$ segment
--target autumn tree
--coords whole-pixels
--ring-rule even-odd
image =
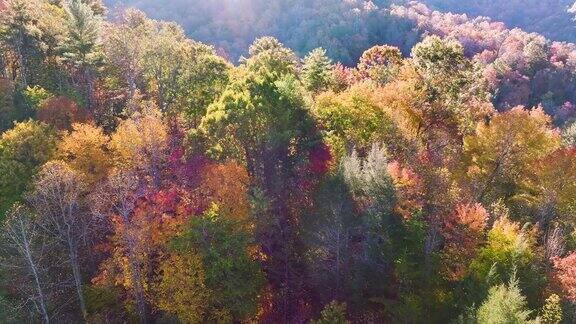
[[[36,115],[38,120],[52,126],[58,130],[70,130],[73,123],[84,122],[87,118],[87,114],[75,101],[63,96],[59,96],[44,100],[38,108]]]
[[[123,288],[128,292],[128,301],[134,301],[136,314],[140,321],[144,323],[148,322],[150,314],[149,303],[146,297],[146,286],[149,239],[150,237],[145,230],[154,224],[148,222],[145,214],[137,214],[138,203],[144,194],[140,179],[133,172],[124,170],[117,170],[110,175],[107,180],[92,196],[91,200],[92,210],[96,217],[110,218],[113,233],[110,244],[113,249],[109,258],[100,265],[101,275],[93,281],[100,283],[110,282]]]
[[[399,72],[399,68],[402,63],[402,54],[398,48],[385,45],[375,46],[365,51],[360,58],[358,65],[358,71],[362,78],[370,79],[381,85],[385,84],[391,80]]]
[[[573,302],[576,301],[576,283],[575,279],[576,267],[576,253],[572,253],[562,258],[557,258],[554,260],[555,278],[559,283],[567,299]]]
[[[21,200],[23,192],[28,189],[32,179],[43,163],[47,162],[53,156],[56,146],[57,137],[53,129],[45,124],[34,121],[29,121],[16,124],[12,129],[1,134],[0,142],[0,214],[4,214],[11,206],[15,202]]]
[[[130,169],[139,172],[157,187],[160,186],[162,167],[166,160],[168,145],[168,131],[167,126],[164,122],[161,113],[152,106],[150,107],[144,107],[143,111],[134,113],[131,117],[121,122],[116,131],[111,137],[110,142],[110,147],[115,154],[116,165],[123,169]]]
[[[109,137],[105,134],[101,128],[88,124],[72,124],[72,131],[64,135],[58,146],[56,156],[67,163],[73,169],[84,177],[87,184],[94,184],[106,176],[111,167],[112,161],[109,150]]]
[[[518,193],[522,181],[531,174],[536,162],[552,152],[561,145],[558,133],[551,128],[550,119],[540,108],[530,111],[517,107],[507,112],[497,115],[488,123],[478,123],[475,134],[464,138],[464,157],[467,169],[467,174],[473,187],[476,198],[480,201],[491,203],[498,198],[509,199]]]
[[[392,149],[401,149],[403,140],[390,116],[379,104],[375,87],[367,82],[354,85],[348,89],[339,93],[327,92],[321,94],[317,97],[312,111],[320,126],[325,133],[326,140],[337,157],[341,156],[355,148],[361,151],[368,151],[373,142],[383,142]]]
[[[458,280],[463,278],[466,274],[469,266],[483,241],[484,233],[489,217],[488,212],[479,204],[458,205],[452,216],[446,220],[444,232],[445,244],[444,250],[445,256],[445,261],[444,263],[447,268],[449,278],[453,280]]]

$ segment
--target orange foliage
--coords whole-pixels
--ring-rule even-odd
[[[388,171],[393,181],[397,194],[397,198],[396,211],[407,220],[416,212],[422,209],[424,203],[423,190],[423,185],[421,180],[417,174],[411,170],[403,166],[398,162],[395,161],[388,164]]]
[[[470,263],[474,257],[483,237],[484,232],[489,215],[481,204],[459,204],[454,212],[444,223],[444,234],[446,241],[444,259],[444,265],[447,275],[450,280],[461,280],[465,275]]]
[[[201,194],[207,203],[216,203],[223,215],[239,220],[243,222],[247,221],[250,207],[247,197],[247,192],[250,179],[248,174],[245,168],[233,162],[227,162],[227,163],[208,166],[206,168],[200,188]]]
[[[72,125],[72,124],[87,121],[87,113],[72,100],[63,96],[60,96],[48,99],[42,103],[37,113],[37,116],[39,120],[55,127],[60,130],[70,130]]]

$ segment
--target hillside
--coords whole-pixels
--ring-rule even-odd
[[[254,0],[134,2],[160,20],[135,7],[106,8],[100,0],[0,0],[0,323],[299,323],[322,324],[405,323],[549,324],[576,323],[576,45],[550,39],[488,18],[438,11],[418,2],[399,4],[353,0]]]
[[[496,21],[504,22],[509,27],[517,27],[529,32],[536,32],[550,39],[558,41],[563,41],[576,42],[576,22],[574,22],[574,14],[568,11],[575,3],[571,0],[510,0],[506,1],[496,0],[426,0],[421,1],[432,8],[443,12],[464,13],[471,17],[478,16],[484,16],[489,17]]]

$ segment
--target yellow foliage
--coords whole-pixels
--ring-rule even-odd
[[[145,171],[154,177],[159,170],[159,164],[164,160],[166,152],[168,148],[168,130],[166,124],[163,122],[161,114],[157,109],[151,108],[141,113],[136,113],[128,119],[121,122],[116,131],[111,137],[110,145],[115,154],[117,168],[118,167],[125,169],[136,169]]]
[[[160,265],[159,270],[161,277],[155,288],[156,294],[156,304],[162,310],[177,316],[182,323],[201,323],[208,304],[209,292],[204,283],[205,279],[202,260],[201,257],[193,253],[187,253],[182,255],[172,255]]]
[[[82,173],[86,178],[88,183],[94,183],[106,176],[111,165],[111,160],[108,147],[109,140],[108,136],[104,134],[101,128],[88,124],[74,124],[72,132],[65,135],[59,145],[57,153],[57,157],[65,161],[75,170]]]
[[[233,162],[226,162],[228,163],[209,166],[204,174],[201,189],[203,195],[211,202],[217,204],[221,215],[238,220],[243,224],[247,224],[250,208],[247,194],[250,179],[246,169],[239,165]]]

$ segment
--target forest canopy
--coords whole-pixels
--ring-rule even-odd
[[[0,323],[571,323],[576,319],[576,45],[555,40],[486,18],[437,11],[433,8],[451,9],[459,3],[447,1],[430,8],[419,2],[392,4],[387,1],[263,1],[253,0],[186,2],[135,1],[120,7],[97,0],[0,0]]]

